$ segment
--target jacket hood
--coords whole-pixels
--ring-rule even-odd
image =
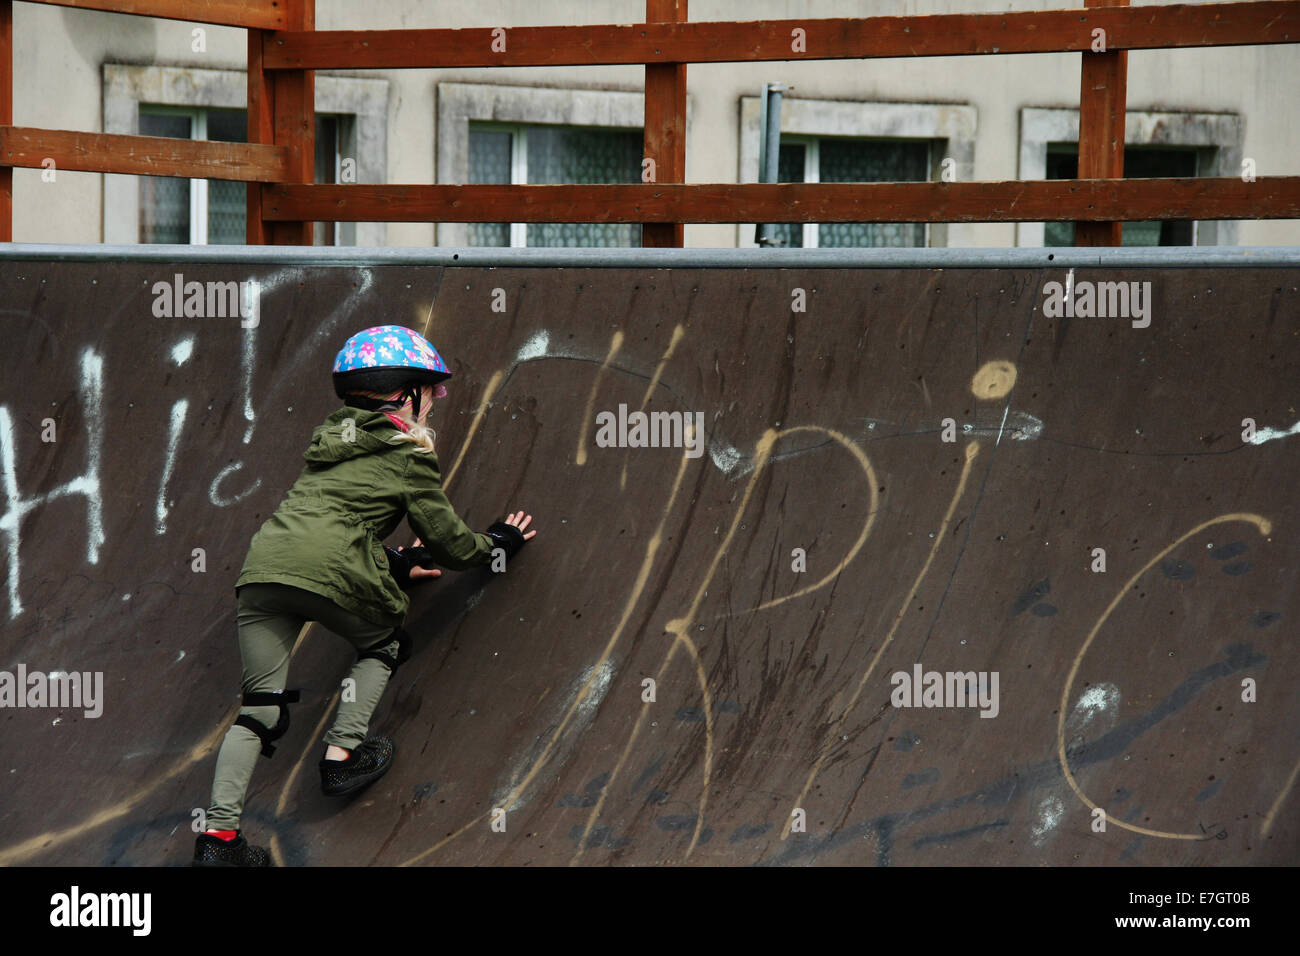
[[[383,413],[345,406],[331,414],[323,424],[314,429],[311,443],[303,456],[310,466],[326,466],[352,458],[389,451],[398,446],[391,440],[397,429]]]

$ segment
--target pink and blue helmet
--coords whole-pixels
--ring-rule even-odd
[[[368,328],[350,337],[336,356],[333,367],[333,380],[336,393],[340,398],[349,399],[349,393],[357,391],[389,393],[408,388],[415,394],[416,412],[418,416],[418,391],[421,386],[434,385],[451,377],[451,373],[435,348],[420,334],[404,326],[388,325]]]

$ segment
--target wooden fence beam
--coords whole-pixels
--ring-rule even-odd
[[[264,69],[263,60],[264,41],[268,32],[258,29],[248,29],[247,34],[247,139],[249,143],[270,145],[275,143],[271,75]],[[260,189],[250,186],[246,191],[246,244],[261,245],[268,243],[271,225],[263,216],[263,197]]]
[[[124,14],[239,27],[280,30],[288,26],[280,0],[29,0],[29,2]]]
[[[267,69],[378,69],[781,61],[978,55],[1091,51],[1092,29],[1104,29],[1109,49],[1191,48],[1300,42],[1300,0],[1253,0],[1240,2],[968,14],[727,22],[682,22],[617,25],[546,26],[503,28],[421,29],[362,31],[283,31],[272,35],[264,52]]]
[[[12,0],[0,0],[0,125],[9,126],[13,121],[13,21]],[[0,241],[13,242],[13,167],[0,167]]]
[[[1123,177],[1128,52],[1124,50],[1111,50],[1105,32],[1094,35],[1094,43],[1102,49],[1082,54],[1077,178],[1082,179],[1119,179]],[[1075,223],[1075,246],[1120,246],[1122,242],[1122,221],[1084,222]],[[1089,7],[1128,6],[1128,0],[1084,0]]]
[[[1237,178],[1200,178],[870,183],[531,185],[261,185],[264,216],[271,221],[501,222],[698,223],[805,222],[974,222],[1151,220],[1164,219],[1300,219],[1300,176],[1260,178],[1249,184]]]
[[[686,95],[687,67],[685,63],[662,63],[645,65],[644,157],[653,163],[654,183],[684,183],[686,151]],[[642,227],[642,247],[682,247],[684,243],[684,223],[645,223]],[[647,0],[647,22],[685,22],[688,17],[688,0]]]
[[[314,71],[303,69],[273,73],[267,80],[274,143],[289,148],[289,173],[285,180],[289,183],[310,184],[314,179],[314,148],[315,126],[314,99]],[[271,220],[263,206],[263,231],[267,242],[284,245],[313,245],[313,222],[309,219],[293,221]],[[295,29],[309,31],[314,29],[315,0],[283,0],[287,20]],[[258,123],[266,121],[263,115]],[[250,71],[250,93],[252,81]]]
[[[10,167],[41,168],[46,159],[54,160],[55,169],[107,173],[262,182],[284,182],[288,171],[288,150],[283,147],[131,135],[79,132],[0,125],[0,164]]]

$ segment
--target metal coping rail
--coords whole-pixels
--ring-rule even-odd
[[[85,245],[21,243],[0,245],[0,261],[261,264],[316,266],[398,266],[413,265],[478,268],[807,269],[932,268],[1117,268],[1300,267],[1300,246],[1216,247],[908,248],[817,249],[632,248],[368,247],[244,245]]]

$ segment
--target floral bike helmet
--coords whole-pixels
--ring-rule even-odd
[[[388,325],[368,328],[350,337],[337,355],[333,367],[333,380],[336,394],[350,405],[365,408],[379,408],[383,401],[350,394],[357,391],[385,393],[401,391],[411,398],[415,416],[419,418],[421,386],[436,384],[452,376],[436,349],[420,334],[404,326]]]

